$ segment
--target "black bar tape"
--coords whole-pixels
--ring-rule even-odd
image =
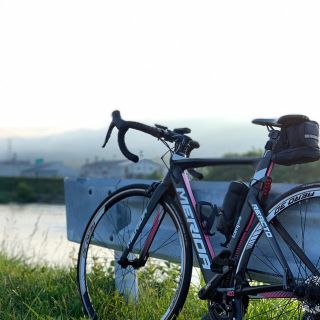
[[[118,141],[119,147],[124,156],[128,159],[134,162],[138,162],[139,161],[139,157],[129,151],[125,143],[125,135],[128,129],[129,128],[124,128],[126,129],[120,129],[118,135]]]
[[[153,136],[157,138],[161,138],[163,130],[153,127],[141,123],[129,121],[126,123],[128,127],[129,128],[144,132]]]
[[[119,111],[117,110],[112,112],[112,122],[110,126],[103,146],[105,146],[109,139],[111,134],[112,129],[116,126],[119,130],[118,137],[118,143],[121,151],[126,158],[134,162],[139,162],[139,157],[129,151],[126,145],[125,140],[125,134],[127,133],[128,129],[132,129],[147,133],[159,139],[162,138],[167,141],[171,142],[175,142],[177,138],[177,133],[172,131],[154,127],[149,126],[138,122],[128,121],[123,120]],[[192,145],[189,145],[193,148],[199,148],[200,145],[196,142],[191,140]]]
[[[120,112],[117,110],[116,110],[112,112],[112,117],[114,125],[120,130],[122,128],[125,123],[125,122],[121,117]]]

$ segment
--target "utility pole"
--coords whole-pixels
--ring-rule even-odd
[[[7,141],[7,158],[6,160],[8,161],[12,161],[12,140],[10,137]]]

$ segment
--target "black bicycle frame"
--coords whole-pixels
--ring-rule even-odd
[[[120,259],[120,263],[126,260],[129,253],[132,249],[138,237],[158,203],[163,199],[168,191],[173,189],[176,195],[176,202],[180,205],[181,209],[184,214],[184,218],[188,227],[189,234],[193,242],[193,246],[196,253],[199,266],[201,269],[206,282],[210,280],[214,274],[210,268],[212,260],[215,255],[209,236],[204,233],[202,225],[196,210],[196,202],[192,192],[189,180],[185,170],[189,168],[211,166],[226,164],[254,164],[258,159],[247,158],[231,159],[202,159],[195,159],[185,158],[174,153],[171,160],[171,165],[167,174],[163,180],[156,188],[145,210],[144,211],[138,224]],[[150,232],[141,251],[138,264],[143,265],[147,258],[148,251],[163,218],[158,212]]]
[[[161,183],[156,187],[136,229],[121,257],[120,262],[126,260],[129,253],[132,249],[136,240],[159,202],[165,199],[167,193],[174,191],[176,202],[180,207],[190,235],[197,258],[198,264],[201,269],[205,282],[208,283],[213,277],[215,273],[211,271],[211,266],[215,253],[209,238],[204,231],[198,214],[196,210],[196,202],[192,192],[188,176],[185,170],[192,168],[230,164],[254,164],[258,160],[253,158],[225,159],[199,159],[185,158],[177,154],[173,154],[169,171]],[[267,150],[259,161],[254,175],[251,181],[247,197],[240,214],[230,242],[228,246],[233,258],[237,261],[251,229],[258,220],[262,228],[284,271],[283,286],[260,286],[252,288],[243,288],[241,292],[247,294],[256,294],[262,292],[281,290],[285,290],[292,291],[294,287],[294,279],[286,260],[274,236],[274,232],[266,219],[266,215],[260,204],[262,197],[262,188],[263,184],[270,175],[274,164],[271,160],[271,151]],[[143,266],[148,256],[148,251],[159,227],[163,218],[163,213],[158,212],[154,221],[150,232],[141,251],[139,262]],[[320,274],[317,270],[299,247],[295,243],[293,239],[282,229],[277,227],[277,232],[287,241],[289,246],[294,250],[301,260],[305,262],[309,269],[315,273]],[[233,290],[231,288],[226,288],[221,291]],[[238,270],[239,274],[245,270]]]
[[[173,167],[173,182],[177,195],[177,199],[180,203],[184,213],[188,228],[198,260],[199,265],[202,270],[203,275],[206,282],[211,279],[213,275],[210,269],[210,266],[215,255],[209,237],[203,232],[202,225],[197,214],[195,205],[196,205],[187,175],[180,170],[195,167],[226,164],[224,160],[228,160],[227,164],[245,164],[252,163],[252,159],[180,159],[173,156],[172,161]],[[256,217],[263,226],[264,231],[284,270],[285,277],[284,284],[284,289],[288,289],[287,280],[293,278],[286,260],[278,244],[268,223],[265,218],[265,215],[259,203],[258,199],[261,193],[261,188],[260,184],[270,175],[273,165],[271,159],[271,151],[266,151],[263,157],[259,162],[252,180],[246,201],[239,218],[229,246],[233,258],[237,258],[242,248],[249,231]]]

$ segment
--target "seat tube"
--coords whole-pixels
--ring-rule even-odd
[[[265,181],[266,177],[270,177],[273,167],[273,163],[271,159],[273,153],[267,149],[258,164],[254,175],[250,182],[250,189],[248,193],[247,201],[243,205],[242,209],[230,242],[228,246],[229,249],[232,253],[236,259],[239,255],[243,245],[250,229],[253,224],[255,215],[249,203],[248,199],[252,197],[256,199],[261,199],[263,193],[261,189],[261,182]]]
[[[266,150],[256,169],[255,173],[252,179],[251,178],[250,186],[254,186],[255,185],[266,177],[270,177],[273,167],[274,164],[271,159],[272,155],[272,151],[270,150]]]

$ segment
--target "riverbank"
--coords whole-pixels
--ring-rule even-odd
[[[12,202],[21,203],[30,203],[34,202],[39,203],[47,203],[64,204],[64,180],[61,178],[34,178],[12,177],[0,177],[0,203],[8,203]]]
[[[34,262],[40,264],[67,266],[71,266],[77,255],[78,249],[78,244],[71,242],[67,240],[66,219],[65,206],[56,204],[39,204],[35,203],[29,204],[0,204],[0,251],[8,252],[12,256],[18,256],[22,255],[28,262]]]

